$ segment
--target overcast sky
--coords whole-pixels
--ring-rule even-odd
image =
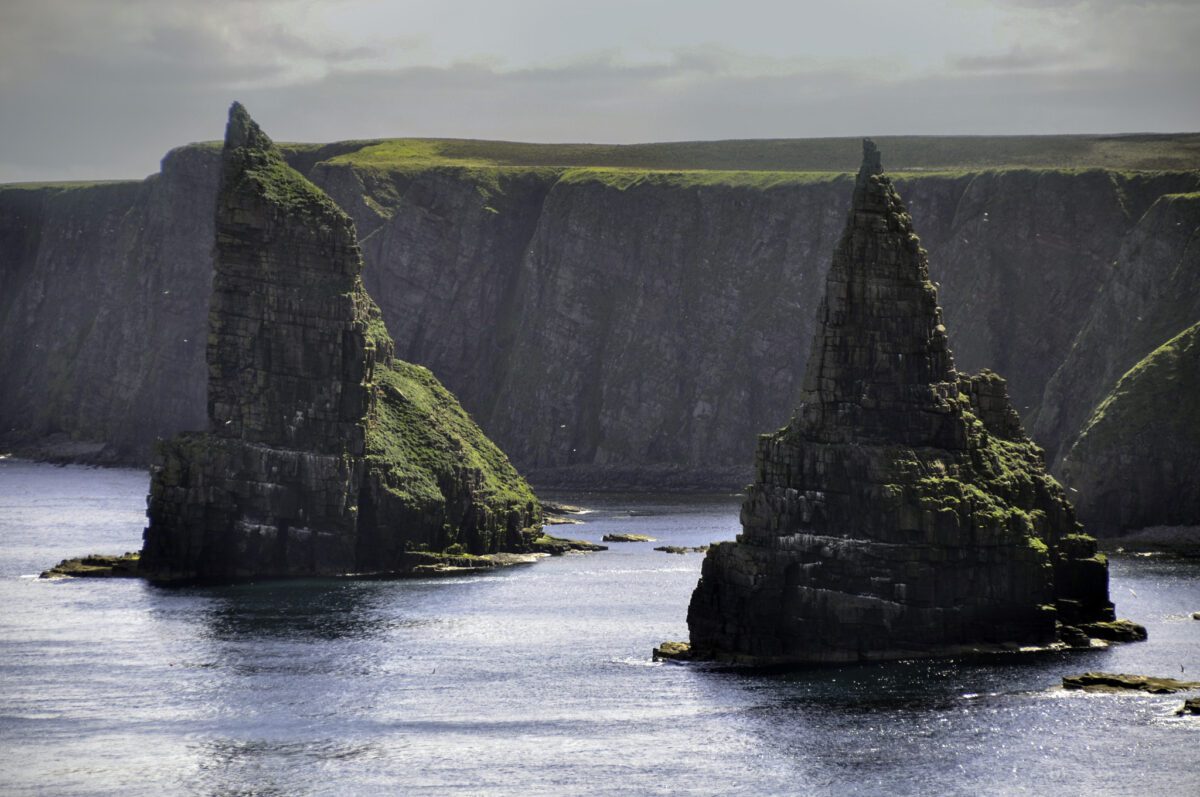
[[[140,177],[155,171],[165,150],[185,142],[220,138],[228,103],[239,98],[275,139],[312,142],[400,135],[617,143],[675,140],[912,134],[1200,131],[1200,0],[830,0],[826,2],[667,0],[133,0],[0,0],[0,181]]]

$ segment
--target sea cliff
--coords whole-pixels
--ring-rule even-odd
[[[359,143],[284,149],[290,160],[354,219],[366,264],[363,277],[395,339],[397,356],[430,368],[536,483],[583,486],[738,487],[749,479],[755,433],[784,424],[799,394],[829,249],[837,240],[851,178],[831,160],[815,164],[831,171],[788,171],[784,159],[765,164],[778,171],[742,171],[749,157],[650,169],[637,160],[603,168],[584,167],[590,153],[556,165],[519,152],[492,162],[460,143],[453,159]],[[1174,172],[1092,168],[1097,161],[1062,161],[1075,168],[988,165],[982,139],[956,161],[898,173],[895,182],[921,223],[961,367],[1005,372],[1014,405],[1058,470],[1058,461],[1123,372],[1196,320],[1185,285],[1149,274],[1196,274],[1200,205],[1177,197],[1200,189],[1200,173],[1167,162]],[[160,173],[142,182],[90,187],[0,187],[0,366],[9,377],[0,388],[0,427],[10,451],[124,462],[147,462],[153,438],[204,426],[204,340],[218,153],[207,144],[170,152]],[[1122,352],[1111,367],[1095,367],[1114,347]]]

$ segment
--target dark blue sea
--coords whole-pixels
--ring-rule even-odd
[[[656,544],[698,545],[735,536],[737,496],[555,495],[590,508],[583,525],[556,527],[555,532],[592,541],[614,531],[650,534],[658,543],[613,545],[608,552],[555,558],[485,576],[389,582],[321,580],[168,590],[133,581],[40,581],[32,576],[66,556],[139,549],[148,477],[141,471],[60,467],[4,459],[0,464],[0,793],[7,795],[560,795],[607,794],[784,795],[1200,795],[1200,720],[1173,717],[1182,696],[1079,694],[1057,688],[1063,674],[1104,670],[1200,679],[1199,564],[1154,557],[1112,559],[1112,591],[1120,615],[1147,625],[1151,641],[1087,653],[1014,655],[986,661],[942,660],[764,674],[650,662],[657,641],[687,638],[685,614],[702,556],[653,552]]]

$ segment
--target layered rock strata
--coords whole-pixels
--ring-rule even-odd
[[[217,205],[215,263],[208,327],[208,431],[183,434],[159,444],[153,466],[140,573],[154,580],[195,580],[405,571],[422,551],[485,553],[526,550],[538,534],[540,507],[523,479],[428,370],[394,359],[391,339],[360,278],[362,259],[351,220],[322,192],[292,168],[239,104],[231,108],[222,157],[222,173]]]
[[[989,371],[969,376],[955,370],[927,260],[906,208],[882,170],[878,150],[867,140],[848,219],[829,271],[799,405],[789,426],[760,438],[753,483],[741,511],[743,530],[736,540],[710,547],[687,615],[694,656],[754,663],[817,663],[942,655],[973,649],[1056,642],[1063,627],[1114,619],[1107,587],[1107,562],[1078,524],[1060,485],[1045,471],[1041,450],[1029,440],[1008,398],[1004,380]]]

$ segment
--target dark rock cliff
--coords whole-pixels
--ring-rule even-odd
[[[212,151],[184,147],[165,157],[161,173],[141,182],[89,186],[0,189],[0,367],[0,434],[7,434],[10,446],[52,439],[68,457],[84,456],[110,462],[147,462],[154,439],[180,430],[203,428],[205,417],[205,349],[216,180]]]
[[[363,277],[395,337],[398,356],[430,367],[522,468],[543,484],[737,487],[748,479],[755,431],[783,424],[798,396],[828,252],[840,231],[847,177],[803,174],[761,183],[736,174],[704,181],[673,173],[502,167],[376,167],[329,160],[352,145],[333,145],[288,156],[354,218],[367,266]],[[147,461],[152,438],[204,425],[203,335],[212,229],[205,208],[215,195],[218,167],[214,148],[194,145],[169,154],[161,175],[139,184],[66,190],[0,188],[0,370],[13,377],[0,383],[0,425],[9,449],[53,435],[108,444],[107,453],[123,461]],[[994,172],[900,176],[896,181],[922,225],[961,367],[1003,370],[1012,398],[1038,440],[1055,453],[1069,445],[1095,406],[1128,368],[1190,322],[1179,298],[1146,276],[1182,262],[1195,274],[1196,252],[1187,235],[1166,232],[1200,226],[1200,207],[1164,196],[1200,188],[1198,173],[1142,174],[1018,169]],[[1160,322],[1115,370],[1095,364],[1138,316]],[[1122,300],[1125,282],[1142,280],[1135,303]],[[1155,310],[1164,302],[1181,312]]]
[[[1114,256],[1109,279],[1100,285],[1092,310],[1071,341],[1050,380],[1030,425],[1036,439],[1045,443],[1049,459],[1060,470],[1064,456],[1100,402],[1115,388],[1119,378],[1168,340],[1200,320],[1200,193],[1159,195],[1140,216]]]
[[[409,569],[415,552],[452,550],[477,554],[526,549],[537,535],[541,510],[525,482],[427,370],[397,360],[380,313],[361,282],[362,259],[351,220],[324,193],[292,168],[239,104],[230,109],[216,209],[214,272],[207,333],[208,432],[188,432],[158,444],[151,482],[141,573],[159,581],[393,572]]]
[[[1060,486],[1045,471],[1040,451],[1026,436],[1001,379],[989,371],[970,377],[955,370],[928,265],[908,212],[882,170],[877,149],[867,140],[850,213],[829,270],[799,407],[788,427],[760,439],[755,478],[741,510],[743,531],[736,540],[711,546],[687,614],[693,655],[758,664],[817,663],[945,655],[981,646],[1044,644],[1058,639],[1058,624],[1073,626],[1114,620],[1107,590],[1107,565],[1091,537],[1083,536]]]

